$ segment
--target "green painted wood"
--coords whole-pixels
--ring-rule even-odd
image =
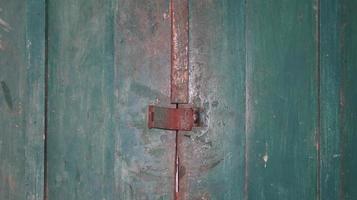
[[[310,0],[298,0],[286,1],[282,0],[266,1],[253,0],[246,3],[246,50],[247,54],[246,77],[246,139],[246,190],[245,199],[272,199],[276,200],[283,199],[316,199],[317,183],[317,152],[316,137],[318,133],[318,98],[317,31],[317,8],[316,1]]]
[[[191,132],[180,132],[179,154],[181,163],[179,170],[181,199],[316,199],[355,199],[357,194],[353,188],[356,176],[354,152],[356,110],[356,82],[353,78],[356,74],[355,43],[353,34],[356,30],[353,8],[356,4],[351,0],[320,2],[320,8],[314,0],[274,1],[256,1],[211,0],[207,1],[190,1],[190,102],[196,106],[203,108],[202,127]],[[149,130],[146,123],[147,104],[170,106],[170,29],[169,0],[149,1],[117,0],[65,0],[61,1],[49,0],[48,9],[49,15],[48,22],[49,38],[48,53],[49,67],[48,128],[48,199],[173,199],[174,189],[174,158],[175,138],[171,131]],[[3,97],[0,101],[1,109],[12,109],[16,107],[8,77],[0,74]],[[9,53],[3,63],[23,61]],[[12,177],[4,175],[5,187],[13,188]],[[318,36],[317,16],[320,11],[320,42]],[[41,34],[30,32],[34,40],[41,38]],[[22,37],[16,44],[27,44]],[[43,111],[43,106],[28,110]],[[1,123],[8,125],[16,119],[12,119]],[[32,149],[41,143],[31,142]],[[8,192],[5,197],[20,194]],[[321,160],[317,161],[319,145]],[[28,82],[37,81],[31,75]],[[44,94],[37,89],[39,99]],[[33,53],[42,49],[33,47]],[[5,32],[8,27],[1,25]],[[41,148],[36,155],[40,157]]]
[[[190,91],[190,102],[204,110],[202,118],[203,127],[191,132],[180,132],[179,156],[181,165],[179,169],[181,199],[215,199],[220,200],[243,199],[244,177],[245,110],[245,72],[244,1],[230,0],[214,0],[212,1],[190,1],[189,9],[190,17]]]
[[[356,108],[357,96],[356,89],[357,83],[355,79],[357,73],[355,53],[357,48],[357,41],[354,33],[357,31],[356,14],[354,9],[357,5],[355,1],[344,0],[342,1],[328,1],[321,4],[321,34],[321,51],[321,137],[321,199],[357,199],[357,194],[355,188],[357,173],[357,159],[353,152],[356,151],[355,145],[357,141],[356,130],[357,106]]]
[[[115,155],[115,127],[116,121],[114,117],[115,111],[114,87],[113,24],[114,8],[111,0],[100,1],[96,0],[60,0],[47,0],[48,18],[48,94],[47,169],[47,177],[48,199],[52,200],[61,199],[114,199],[115,183],[114,175]]]
[[[117,100],[115,105],[116,119],[115,132],[117,156],[115,166],[117,189],[119,199],[137,199],[154,200],[173,199],[174,191],[174,185],[175,135],[173,131],[166,131],[155,129],[148,129],[147,118],[148,105],[152,104],[166,107],[175,106],[170,104],[170,21],[169,0],[144,1],[140,0],[118,0],[117,4],[115,38],[115,93]]]
[[[174,138],[172,133],[159,130],[148,130],[146,118],[148,104],[169,105],[170,55],[170,31],[169,4],[167,0],[141,2],[141,1],[124,0],[112,1],[90,0],[64,1],[49,0],[48,9],[49,16],[48,21],[49,39],[48,58],[49,62],[48,131],[48,199],[173,199]]]
[[[44,118],[44,36],[45,31],[44,22],[44,1],[29,0],[25,1],[15,0],[8,1],[4,0],[0,0],[0,199],[13,200],[23,200],[28,199],[35,200],[39,200],[43,199],[43,174]]]
[[[341,167],[341,133],[341,116],[342,110],[340,105],[342,80],[341,45],[342,40],[341,29],[341,1],[323,1],[320,5],[320,68],[321,72],[320,79],[320,97],[321,101],[320,106],[321,111],[320,118],[321,127],[320,146],[320,199],[326,200],[330,199],[331,200],[340,199],[341,195],[340,191],[341,181],[340,177]]]
[[[340,24],[341,34],[342,67],[341,100],[340,104],[341,110],[340,114],[341,140],[341,166],[342,170],[340,171],[341,177],[341,184],[340,188],[341,192],[341,199],[351,200],[353,199],[357,199],[357,192],[356,188],[357,180],[357,158],[355,154],[357,147],[357,104],[356,105],[357,99],[357,59],[356,55],[357,49],[357,39],[356,35],[357,29],[357,14],[355,10],[357,6],[357,2],[353,0],[341,0],[342,8],[342,23]]]

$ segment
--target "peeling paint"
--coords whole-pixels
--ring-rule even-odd
[[[266,143],[265,155],[263,157],[264,164],[264,168],[268,167],[267,166],[267,163],[269,159],[268,150],[268,144]]]
[[[265,169],[267,167],[267,163],[269,158],[268,154],[266,154],[263,156],[264,164]]]

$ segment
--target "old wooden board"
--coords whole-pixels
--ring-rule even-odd
[[[312,0],[298,0],[286,1],[282,0],[266,1],[253,0],[246,3],[246,51],[247,55],[246,76],[246,139],[246,190],[245,199],[272,199],[276,200],[283,199],[316,199],[317,183],[317,137],[319,132],[318,125],[318,53],[317,43],[318,39],[317,24],[317,2]]]
[[[341,183],[340,176],[342,171],[341,164],[341,130],[342,126],[341,117],[342,111],[341,107],[342,71],[342,54],[341,47],[342,37],[341,10],[342,6],[340,1],[324,1],[320,6],[320,75],[320,97],[321,101],[320,106],[321,111],[320,118],[321,129],[320,142],[320,195],[321,199],[331,200],[336,199],[340,199]]]
[[[244,173],[244,162],[245,122],[245,88],[244,84],[245,80],[244,23],[244,1],[230,0],[215,0],[211,1],[190,1],[190,27],[189,31],[190,35],[190,102],[204,110],[201,118],[203,127],[191,132],[179,132],[179,157],[180,199],[217,199],[221,200],[238,199],[243,199]]]
[[[342,69],[341,77],[340,102],[340,124],[339,124],[341,136],[341,167],[340,174],[341,178],[340,189],[340,199],[344,199],[348,200],[357,199],[357,192],[356,188],[357,180],[357,157],[355,153],[357,149],[357,92],[357,59],[356,55],[357,49],[357,39],[356,35],[357,31],[357,20],[356,22],[357,14],[355,9],[357,6],[357,2],[353,0],[345,0],[341,2],[342,11],[341,22],[339,25],[341,30],[341,71]]]
[[[170,99],[170,42],[170,34],[169,1],[163,0],[153,2],[149,1],[144,2],[127,0],[107,1],[94,0],[62,1],[49,0],[48,8],[49,16],[48,26],[49,30],[49,46],[48,50],[49,68],[48,129],[48,199],[172,199],[173,192],[174,158],[174,134],[165,131],[148,129],[146,118],[148,104],[169,105]]]
[[[115,94],[119,100],[115,103],[116,118],[115,133],[117,154],[115,167],[117,190],[119,199],[141,199],[154,200],[173,199],[174,191],[174,162],[175,136],[173,131],[166,131],[148,128],[147,119],[147,110],[149,104],[167,107],[170,106],[170,10],[170,0],[143,1],[118,0],[115,21],[115,75]]]
[[[43,176],[44,112],[44,48],[45,34],[44,1],[26,0],[14,0],[8,1],[4,0],[0,0],[0,199],[13,200],[23,200],[28,199],[35,200],[39,200],[43,198]]]
[[[43,199],[44,180],[48,199],[174,199],[175,183],[175,132],[151,129],[147,125],[148,104],[175,108],[172,103],[190,103],[179,107],[201,107],[201,127],[191,132],[179,132],[179,199],[356,199],[357,160],[355,155],[357,106],[357,79],[356,38],[357,26],[354,0],[327,1],[311,0],[272,1],[216,0],[189,1],[169,0],[150,1],[146,0],[47,0],[48,75],[45,83],[45,0],[0,1],[0,199]],[[45,116],[47,116],[47,173],[44,173],[44,150]],[[45,100],[45,84],[49,96]]]
[[[114,93],[113,18],[114,8],[111,1],[83,0],[72,1],[68,0],[59,1],[48,0],[48,69],[49,73],[48,84],[48,99],[47,174],[48,199],[113,199],[115,188],[114,169],[115,159],[114,111]]]
[[[320,12],[321,26],[320,35],[321,81],[321,145],[320,193],[321,199],[357,199],[357,193],[355,189],[357,173],[357,159],[355,155],[357,138],[356,136],[357,106],[356,108],[357,96],[356,90],[357,84],[356,78],[357,74],[357,61],[356,57],[357,45],[355,34],[357,30],[356,15],[354,9],[357,5],[355,1],[347,0],[343,1],[328,1],[321,3]]]

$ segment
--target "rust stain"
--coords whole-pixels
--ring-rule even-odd
[[[183,104],[187,104],[189,99],[189,61],[189,54],[188,56],[189,49],[188,32],[189,28],[188,13],[188,0],[171,0],[171,4],[170,8],[171,12],[171,103]]]
[[[189,35],[188,4],[188,0],[170,0],[171,33],[171,103],[176,104],[176,107],[179,108],[179,104],[187,104],[189,101],[189,42]],[[175,192],[174,199],[177,200],[181,199],[185,199],[186,189],[186,183],[185,178],[186,171],[180,161],[180,149],[182,145],[182,138],[179,133],[179,131],[176,131],[176,139],[175,162]],[[197,117],[192,120],[196,121]]]
[[[175,158],[173,163],[175,171],[174,177],[174,191],[173,198],[176,200],[180,199],[186,193],[181,193],[179,180],[184,177],[186,173],[186,169],[180,162],[180,158],[179,154],[180,150],[181,138],[179,131],[190,131],[194,126],[198,125],[199,117],[199,111],[190,107],[178,107],[182,104],[188,104],[189,98],[189,46],[188,33],[189,29],[188,10],[188,0],[170,0],[170,6],[169,10],[171,22],[171,76],[170,74],[171,82],[170,87],[171,92],[170,97],[172,104],[175,104],[175,108],[171,107],[148,106],[148,128],[159,128],[169,130],[175,130],[176,141],[175,144]],[[150,35],[151,35],[158,40],[153,40],[153,45],[144,46],[144,50],[152,56],[158,56],[156,51],[160,51],[160,45],[165,45],[165,37],[154,37],[160,35],[157,31],[159,30],[159,20],[166,20],[167,18],[166,11],[163,16],[164,17],[158,16],[154,19],[150,17],[150,13],[141,12],[141,10],[136,10],[138,18],[138,22],[141,33],[137,35],[140,41],[144,40],[145,37],[140,38],[147,30],[151,30]]]
[[[191,131],[194,126],[196,126],[196,119],[199,117],[195,117],[198,115],[195,110],[196,109],[190,108],[173,108],[161,107],[150,105],[148,108],[148,127],[151,128],[157,128],[169,130],[186,131]]]

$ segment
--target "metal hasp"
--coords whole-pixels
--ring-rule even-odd
[[[154,128],[170,130],[183,131],[191,131],[193,127],[194,127],[198,126],[199,116],[199,112],[197,109],[189,108],[173,108],[161,107],[150,105],[148,108],[148,127],[150,128]]]
[[[171,100],[171,104],[175,104],[177,108],[149,106],[148,111],[148,124],[149,128],[155,128],[180,131],[188,131],[192,130],[192,127],[197,126],[198,115],[199,113],[193,108],[184,107],[184,108],[177,106],[180,104],[189,104],[189,33],[188,0],[171,0],[170,3],[171,29],[171,86],[170,84],[171,92],[170,98]]]
[[[188,106],[182,107],[180,105],[189,103],[189,31],[188,0],[170,0],[171,33],[171,83],[170,87],[171,92],[170,96],[171,104],[175,104],[176,108],[170,107],[161,107],[150,105],[148,108],[148,127],[175,131],[176,136],[175,159],[175,187],[174,200],[180,200],[180,186],[179,169],[180,161],[179,154],[180,142],[179,135],[180,131],[191,131],[193,127],[198,126],[199,118],[199,110]]]

